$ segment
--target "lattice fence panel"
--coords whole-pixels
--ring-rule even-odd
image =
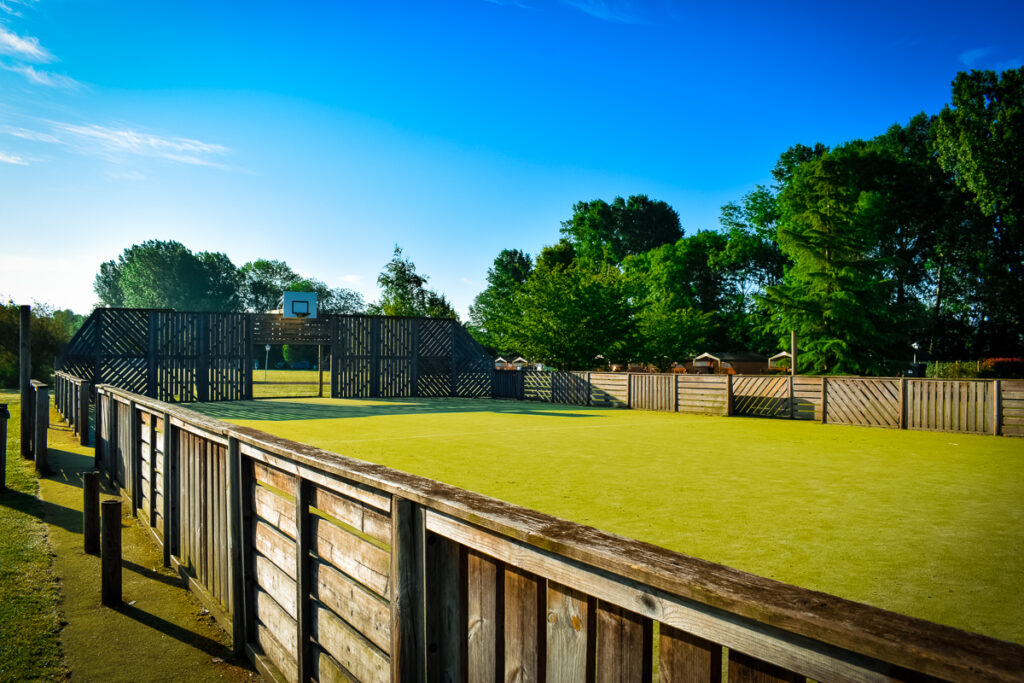
[[[452,339],[451,328],[453,320],[419,319],[418,348],[417,347],[418,359],[417,395],[427,397],[443,397],[452,395]]]
[[[474,340],[464,328],[453,321],[452,323],[454,347],[453,352],[456,376],[455,396],[474,398],[491,397],[492,387],[493,362],[478,343]]]
[[[371,318],[357,317],[343,317],[338,319],[338,358],[334,359],[334,370],[336,375],[334,384],[338,391],[338,397],[347,398],[364,398],[372,395],[373,383],[373,327]]]
[[[196,387],[198,376],[198,361],[200,353],[199,313],[156,312],[154,325],[155,337],[154,344],[157,399],[170,402],[188,402],[195,401],[197,397]]]
[[[209,401],[243,400],[248,397],[248,384],[251,380],[251,367],[248,360],[247,347],[247,315],[236,313],[210,313],[208,330],[209,338]]]
[[[733,376],[733,414],[761,417],[789,417],[791,413],[790,398],[790,378],[786,376]]]
[[[526,400],[536,400],[540,401],[551,402],[552,398],[552,386],[554,373],[534,370],[523,370],[523,381],[524,387],[523,392]]]
[[[551,383],[551,394],[553,403],[572,405],[588,405],[590,398],[590,384],[586,373],[557,372],[552,374]]]
[[[145,394],[147,390],[148,374],[148,311],[125,309],[101,309],[98,343],[100,347],[99,377],[97,381],[119,387],[132,392]]]
[[[409,397],[412,393],[413,385],[414,335],[413,328],[417,321],[409,318],[379,318],[378,367],[379,397]]]
[[[900,400],[899,379],[829,378],[827,382],[827,410],[829,423],[889,427],[895,428],[899,426],[900,414]]]

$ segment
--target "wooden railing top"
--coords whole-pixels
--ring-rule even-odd
[[[102,384],[97,391],[157,414],[164,414],[223,439],[232,438],[326,475],[367,485],[546,551],[648,587],[787,632],[914,671],[949,680],[1019,681],[1024,673],[1024,645],[1007,642],[784,583],[565,520],[430,479],[331,452],[251,428],[226,423],[173,404],[169,404]]]
[[[83,378],[79,377],[71,373],[61,370],[59,370],[54,373],[56,377],[62,377],[68,381],[77,384],[82,384],[87,382],[90,380]]]

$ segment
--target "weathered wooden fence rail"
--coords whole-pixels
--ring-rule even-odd
[[[81,445],[88,445],[90,438],[90,425],[91,385],[87,380],[62,371],[55,371],[54,400],[58,410],[79,437]]]
[[[948,380],[893,378],[833,377],[760,375],[754,376],[516,371],[496,373],[494,397],[544,401],[574,405],[599,405],[686,413],[814,420],[836,424],[1018,436],[1024,436],[1024,380]]]
[[[201,416],[183,408],[105,386],[98,386],[96,461],[118,484],[164,548],[164,553],[234,638],[235,650],[247,654],[267,677],[292,681],[534,681],[650,681],[656,651],[661,681],[718,681],[726,657],[729,681],[820,681],[1019,680],[1024,668],[1024,648],[784,584],[565,521],[440,483]]]

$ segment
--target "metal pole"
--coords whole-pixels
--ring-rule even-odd
[[[265,346],[266,355],[265,356],[265,364],[264,368],[265,372],[265,376],[264,381],[267,382],[267,376],[269,361],[269,352],[271,348],[270,343]]]

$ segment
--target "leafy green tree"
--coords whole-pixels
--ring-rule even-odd
[[[241,297],[244,309],[251,312],[264,313],[279,308],[284,292],[300,281],[301,277],[285,262],[276,260],[258,259],[242,265],[239,270],[242,278]]]
[[[568,266],[536,266],[515,297],[515,304],[522,312],[521,323],[510,344],[526,357],[552,365],[561,370],[582,370],[592,368],[598,355],[611,359],[622,359],[632,337],[632,309],[625,284],[617,269],[604,268],[597,271],[575,264]],[[545,262],[538,256],[538,265]]]
[[[940,164],[973,199],[980,211],[991,220],[989,246],[983,257],[982,276],[985,287],[981,299],[986,313],[981,321],[984,345],[996,353],[1019,353],[1024,347],[1024,253],[1024,67],[998,73],[991,71],[974,71],[958,74],[953,83],[953,102],[940,113],[936,129],[935,146]]]
[[[791,330],[796,330],[801,341],[800,370],[821,373],[882,373],[893,332],[889,307],[891,284],[884,276],[883,254],[879,254],[878,216],[886,209],[876,182],[879,158],[862,143],[850,143],[819,158],[799,164],[779,196],[781,213],[778,236],[781,248],[793,262],[781,284],[766,289],[765,302],[772,315],[771,328],[783,341]]]
[[[286,291],[305,292],[315,292],[317,296],[317,306],[318,314],[355,314],[362,313],[365,308],[365,304],[361,294],[352,290],[344,288],[331,288],[325,283],[319,280],[311,278],[297,280],[289,285]]]
[[[635,195],[626,200],[617,196],[610,205],[601,199],[574,204],[573,216],[562,224],[561,234],[574,248],[579,258],[589,262],[618,264],[627,256],[642,253],[663,244],[673,243],[683,236],[678,214],[664,201],[652,201],[645,195]]]
[[[445,296],[425,287],[429,277],[417,273],[415,265],[410,259],[404,257],[401,247],[396,245],[391,259],[386,265],[376,280],[382,291],[380,300],[370,305],[367,310],[373,315],[402,316],[424,316],[458,318],[457,314]]]
[[[48,305],[32,304],[30,324],[31,377],[48,383],[53,372],[53,362],[70,340],[72,335],[68,320],[70,311],[53,311]],[[19,384],[20,372],[19,344],[20,324],[20,307],[9,300],[6,304],[0,305],[0,387],[17,388]]]
[[[133,245],[124,251],[116,262],[110,261],[102,264],[93,287],[104,305],[140,308],[170,308],[179,310],[230,311],[238,310],[240,278],[237,270],[225,254],[205,252],[194,254],[179,242],[151,240],[138,245]]]
[[[504,355],[515,351],[510,340],[514,338],[523,312],[515,306],[516,295],[532,272],[533,264],[530,255],[518,250],[505,249],[500,252],[487,272],[487,287],[475,299],[469,310],[470,323],[469,330],[479,342],[496,353]]]

